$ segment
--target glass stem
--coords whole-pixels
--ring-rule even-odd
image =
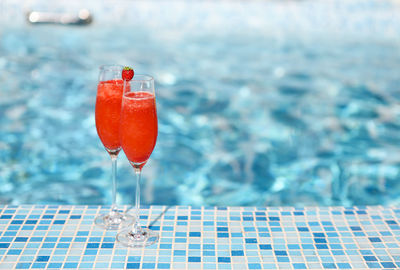
[[[135,222],[133,226],[133,231],[131,231],[135,234],[137,234],[141,232],[140,221],[140,186],[141,172],[141,168],[137,167],[135,167],[136,182],[136,186],[135,205]]]
[[[117,183],[116,183],[117,165],[117,155],[111,155],[112,165],[112,202],[111,211],[110,215],[113,216],[117,214],[118,210],[118,208],[116,202]]]

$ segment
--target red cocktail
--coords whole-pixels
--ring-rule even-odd
[[[124,151],[129,161],[134,164],[138,164],[142,167],[148,160],[155,146],[158,132],[156,106],[155,101],[155,97],[152,93],[146,92],[129,92],[124,97],[124,105],[122,109],[120,123],[120,141]]]
[[[123,92],[123,81],[121,78],[122,66],[114,65],[105,65],[100,68],[99,83],[98,81],[96,104],[95,111],[96,129],[101,141],[112,159],[112,181],[113,185],[112,196],[112,202],[111,211],[107,214],[96,217],[95,224],[108,230],[118,230],[132,224],[133,220],[131,216],[118,212],[118,208],[116,204],[116,180],[117,158],[121,148],[119,137],[119,127],[121,108],[121,104]]]
[[[97,132],[103,144],[108,151],[120,151],[119,130],[120,115],[121,109],[121,105],[123,90],[123,81],[120,79],[116,79],[114,80],[100,81],[98,84],[95,113],[96,125]]]
[[[152,77],[144,75],[135,75],[132,80],[124,81],[124,94],[122,100],[122,107],[120,121],[120,140],[122,148],[135,171],[136,177],[136,200],[135,207],[136,211],[135,220],[132,230],[122,232],[117,235],[117,240],[122,244],[131,247],[142,247],[150,245],[158,241],[159,235],[147,228],[142,228],[139,223],[140,195],[140,184],[141,170],[149,158],[155,146],[157,138],[158,129],[154,85],[154,81]]]

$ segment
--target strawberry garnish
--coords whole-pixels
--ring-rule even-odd
[[[133,78],[134,74],[134,70],[131,67],[125,66],[122,71],[122,76],[123,80],[128,81],[129,81]]]

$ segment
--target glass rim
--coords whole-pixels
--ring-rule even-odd
[[[151,75],[143,74],[134,74],[133,78],[129,81],[127,82],[133,82],[131,81],[138,82],[145,82],[154,81],[154,79]]]
[[[127,85],[131,85],[132,83],[136,84],[137,83],[141,84],[142,83],[148,83],[151,85],[151,89],[145,90],[143,90],[143,91],[152,93],[154,96],[155,98],[154,79],[152,76],[144,74],[135,74],[132,79],[128,81],[124,80],[124,84],[123,88],[124,90],[123,95],[123,99],[127,99],[138,100],[148,99],[148,97],[128,97],[128,93],[133,92],[137,92],[135,91],[125,91]]]
[[[104,64],[98,67],[100,68],[98,69],[102,70],[111,69],[109,70],[114,69],[121,69],[122,71],[123,67],[122,65],[114,64]]]

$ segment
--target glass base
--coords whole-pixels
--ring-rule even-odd
[[[151,230],[146,228],[142,228],[141,232],[134,234],[131,230],[127,230],[119,233],[116,238],[118,242],[125,246],[129,247],[138,248],[149,246],[158,242],[159,238],[159,237],[158,233],[154,232]]]
[[[121,229],[126,228],[133,224],[134,220],[132,216],[118,212],[114,213],[116,214],[111,215],[111,213],[101,215],[96,217],[95,222],[97,226],[107,230],[117,230]]]

